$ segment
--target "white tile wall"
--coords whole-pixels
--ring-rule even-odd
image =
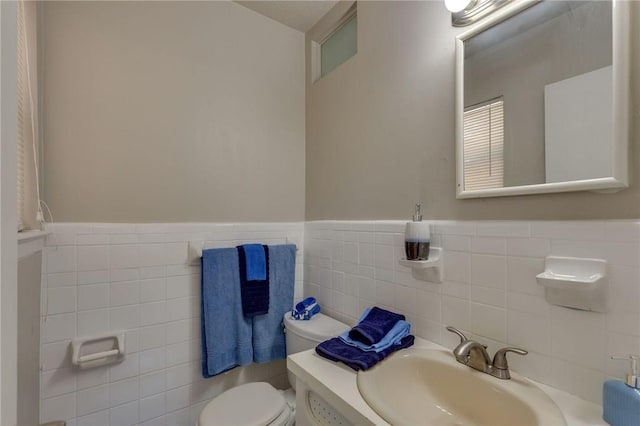
[[[43,261],[43,289],[41,346],[41,421],[66,420],[69,426],[114,426],[141,425],[192,426],[206,402],[229,387],[250,381],[267,380],[280,387],[287,385],[284,361],[240,368],[206,381],[200,375],[199,267],[186,265],[187,240],[204,240],[207,247],[223,247],[258,241],[268,244],[295,243],[299,248],[296,278],[296,300],[302,297],[302,258],[304,223],[258,223],[251,224],[56,224],[51,226]],[[71,338],[118,330],[126,330],[126,358],[121,364],[85,371],[71,369],[68,349]],[[349,254],[354,261],[357,249],[354,244]]]
[[[640,221],[502,222],[434,221],[432,244],[444,248],[445,282],[439,285],[416,280],[396,261],[403,256],[403,221],[319,222],[275,224],[55,224],[48,240],[43,263],[43,292],[41,421],[64,419],[71,425],[192,425],[206,401],[231,386],[253,380],[268,380],[284,386],[284,362],[242,368],[211,380],[200,379],[198,268],[186,265],[187,240],[205,240],[208,247],[221,247],[256,241],[271,243],[295,242],[302,248],[304,232],[305,266],[298,256],[296,299],[301,299],[303,270],[305,294],[317,297],[326,313],[353,324],[365,307],[376,304],[407,314],[417,335],[453,348],[458,339],[443,329],[452,324],[495,349],[506,344],[528,348],[530,355],[510,358],[513,370],[600,404],[602,381],[609,377],[623,377],[625,364],[610,360],[610,356],[640,353]],[[546,255],[600,257],[609,261],[610,285],[610,310],[607,314],[588,313],[550,306],[544,299],[544,290],[535,282],[535,275],[543,270]],[[127,359],[116,366],[82,372],[69,368],[68,345],[73,337],[126,329]]]
[[[488,344],[491,351],[506,345],[523,347],[530,351],[527,357],[510,356],[511,368],[535,379],[600,404],[602,382],[608,377],[623,377],[627,363],[609,360],[612,355],[640,354],[640,221],[543,221],[530,222],[500,221],[474,222],[432,221],[432,244],[444,248],[444,283],[436,284],[414,280],[408,270],[397,263],[403,255],[404,221],[321,221],[305,223],[305,295],[317,296],[325,312],[352,325],[365,307],[376,304],[404,313],[412,323],[415,334],[449,347],[457,345],[457,337],[443,329],[447,325],[458,327],[474,338]],[[544,290],[536,282],[535,275],[544,270],[544,258],[549,255],[604,258],[609,262],[610,286],[609,290],[610,310],[605,314],[584,312],[549,305],[544,298]],[[62,258],[61,265],[70,260]]]

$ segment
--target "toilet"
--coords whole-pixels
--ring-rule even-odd
[[[218,426],[222,425],[247,426],[289,426],[294,424],[295,418],[295,376],[288,372],[291,388],[284,391],[278,390],[268,383],[264,382],[249,383],[237,386],[222,393],[207,404],[199,416],[197,426]],[[321,342],[338,335],[349,329],[348,325],[320,313],[315,315],[309,320],[293,320],[289,311],[284,316],[283,321],[285,328],[287,355],[311,349]]]

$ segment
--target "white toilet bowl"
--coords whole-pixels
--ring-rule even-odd
[[[216,397],[206,405],[200,415],[197,426],[291,426],[295,420],[295,381],[290,377],[292,388],[284,391],[274,388],[271,384],[264,382],[249,383],[237,386],[226,391]],[[306,321],[295,321],[288,312],[283,319],[286,333],[287,355],[313,348],[319,343],[342,333],[348,329],[347,325],[322,314],[318,314]]]
[[[207,404],[201,413],[198,422],[198,426],[219,426],[223,425],[230,426],[246,426],[253,425],[276,426],[291,426],[295,419],[295,395],[292,406],[285,396],[285,391],[279,391],[267,382],[257,382],[239,385],[224,392]]]

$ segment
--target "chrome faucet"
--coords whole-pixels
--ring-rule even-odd
[[[510,379],[510,374],[506,355],[509,351],[521,355],[528,355],[527,351],[522,349],[511,347],[502,348],[496,352],[492,361],[486,349],[487,347],[478,342],[469,339],[459,330],[450,326],[446,326],[447,330],[456,334],[460,337],[461,341],[459,345],[453,350],[453,354],[457,361],[461,363],[477,370],[501,379]]]

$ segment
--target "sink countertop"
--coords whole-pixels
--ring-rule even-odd
[[[340,363],[335,363],[319,356],[314,349],[290,355],[287,360],[287,368],[335,408],[352,419],[358,418],[357,424],[389,425],[386,421],[373,411],[360,395],[356,382],[357,374],[354,370]],[[563,413],[569,426],[607,426],[602,417],[602,408],[598,405],[584,400],[568,393],[532,380],[530,381],[541,388],[558,406]],[[416,336],[414,348],[451,350]]]

